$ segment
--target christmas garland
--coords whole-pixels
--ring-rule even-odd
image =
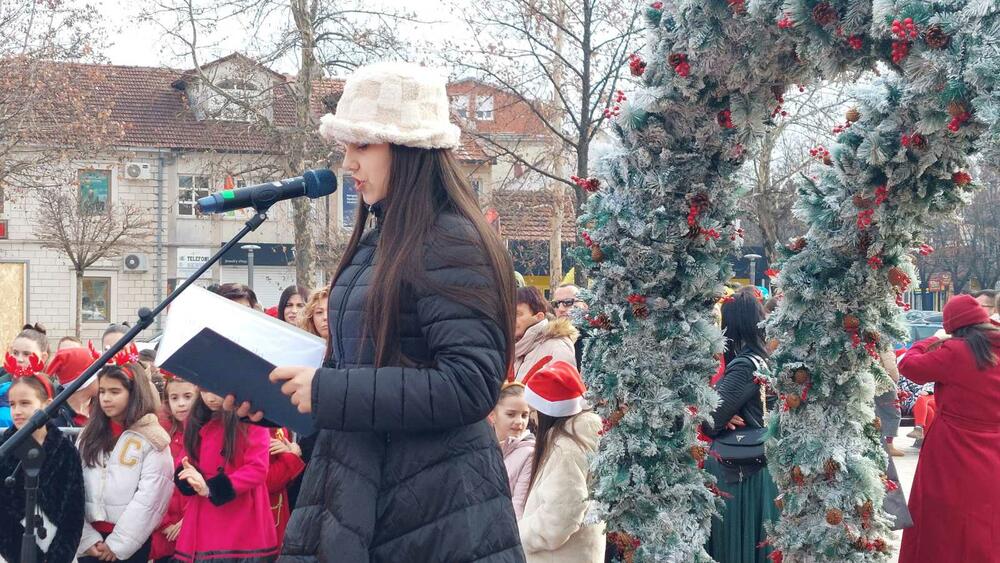
[[[605,519],[622,559],[649,561],[711,561],[703,548],[721,501],[712,477],[700,468],[708,450],[695,433],[719,402],[708,382],[724,342],[712,314],[743,238],[734,213],[735,175],[755,137],[782,118],[783,95],[788,88],[847,72],[879,68],[883,77],[856,93],[860,102],[834,130],[837,143],[814,154],[828,167],[815,178],[802,178],[796,212],[810,231],[789,244],[777,282],[785,295],[767,330],[782,343],[774,356],[774,386],[785,407],[770,419],[775,436],[768,448],[770,470],[782,493],[776,501],[783,515],[768,535],[774,561],[879,561],[888,558],[889,524],[880,509],[886,488],[885,462],[871,403],[885,376],[876,362],[879,347],[902,336],[899,298],[915,275],[909,257],[926,228],[958,209],[974,184],[965,169],[967,157],[978,145],[1000,141],[1000,97],[995,86],[1000,72],[1000,16],[993,0],[925,2],[905,1],[694,0],[651,4],[645,13],[650,29],[646,49],[630,58],[630,73],[642,79],[643,87],[633,94],[617,93],[609,113],[618,142],[599,159],[594,178],[575,179],[592,194],[579,221],[586,246],[577,255],[593,280],[584,373],[606,428],[594,465],[594,519]]]

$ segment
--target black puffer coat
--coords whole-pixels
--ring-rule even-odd
[[[36,561],[52,563],[69,563],[75,560],[76,553],[81,537],[85,514],[85,495],[81,459],[72,441],[50,422],[47,427],[47,434],[42,446],[46,456],[39,476],[38,505],[43,513],[56,528],[54,536],[48,538],[51,542],[46,553],[36,551]],[[25,504],[23,468],[18,467],[18,459],[13,456],[0,460],[0,482],[13,475],[16,481],[13,487],[0,486],[0,558],[13,563],[20,560]],[[6,442],[16,431],[12,426],[0,436],[0,443]]]
[[[315,375],[311,403],[319,435],[284,541],[282,561],[367,562],[519,562],[524,560],[502,457],[493,432],[484,419],[495,404],[506,367],[504,332],[494,320],[441,295],[420,294],[412,289],[403,295],[400,322],[402,353],[426,367],[373,367],[373,343],[364,333],[363,313],[380,232],[377,227],[365,234],[350,264],[333,283],[328,308],[331,337],[331,359]],[[423,261],[428,278],[449,285],[500,292],[483,273],[486,258],[472,242],[477,235],[468,221],[453,214],[440,215],[428,238]],[[382,211],[376,205],[372,211],[378,219]]]

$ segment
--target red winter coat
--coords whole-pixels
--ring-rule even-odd
[[[899,563],[1000,563],[1000,407],[1000,365],[980,371],[967,344],[961,339],[948,339],[938,349],[927,350],[937,339],[933,337],[914,344],[899,363],[900,374],[917,383],[935,382],[935,400],[939,411],[932,428],[927,428],[908,505],[916,525],[904,531]],[[1000,340],[994,340],[993,350],[1000,356]]]
[[[166,512],[159,526],[152,536],[152,548],[150,554],[150,559],[155,560],[167,557],[173,556],[175,552],[175,542],[168,541],[164,534],[164,529],[176,523],[182,519],[188,498],[175,488]],[[172,432],[172,425],[169,420],[160,419],[161,424],[171,435],[170,450],[173,458],[175,467],[180,464],[184,456],[183,429]]]
[[[232,463],[226,463],[221,453],[223,449],[223,423],[217,419],[211,419],[200,430],[201,439],[200,454],[197,463],[188,451],[189,461],[203,474],[210,491],[208,498],[196,495],[186,483],[178,481],[178,485],[189,497],[180,534],[177,541],[175,559],[182,562],[203,561],[239,561],[243,563],[266,562],[273,561],[279,553],[266,482],[269,465],[270,434],[267,428],[253,425],[241,425],[236,435],[240,437]]]
[[[300,457],[292,453],[270,454],[270,464],[267,476],[267,486],[269,494],[269,499],[276,532],[277,544],[280,548],[290,515],[289,500],[287,489],[290,482],[304,471],[306,465]],[[278,438],[280,434],[285,437],[289,436],[286,429],[272,429],[271,438]]]

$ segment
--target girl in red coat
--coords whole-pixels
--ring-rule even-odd
[[[184,424],[199,393],[198,387],[193,384],[168,373],[164,373],[165,382],[161,423],[170,436],[170,451],[176,467],[184,457]],[[188,498],[175,488],[166,513],[152,539],[151,559],[160,563],[165,563],[171,559],[175,552],[175,543],[179,535]]]
[[[267,486],[269,493],[269,498],[276,531],[277,543],[280,547],[284,536],[284,532],[291,513],[289,502],[288,485],[305,470],[305,466],[299,446],[288,439],[289,435],[286,429],[280,428],[271,429],[270,450],[270,464],[267,476]]]
[[[929,338],[914,344],[899,363],[900,373],[918,384],[934,382],[938,412],[933,427],[927,431],[918,463],[909,504],[915,526],[904,531],[899,562],[904,563],[1000,563],[1000,408],[1000,365],[1000,331],[990,320],[989,315],[972,296],[960,295],[950,299],[943,311],[944,329],[950,336]]]
[[[175,559],[182,562],[205,561],[252,563],[273,561],[279,552],[267,486],[269,462],[270,434],[267,428],[241,423],[236,415],[222,410],[222,397],[203,391],[193,405],[185,427],[185,457],[178,468],[176,482],[182,493],[190,497],[176,546]]]

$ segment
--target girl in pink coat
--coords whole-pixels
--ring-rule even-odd
[[[918,384],[935,383],[935,399],[938,411],[933,427],[927,430],[913,483],[909,505],[915,526],[904,530],[899,559],[900,563],[1000,563],[1000,408],[1000,330],[992,323],[986,310],[971,296],[959,295],[949,300],[943,311],[944,328],[949,336],[942,338],[934,337],[915,343],[899,362],[899,370],[905,377]]]
[[[535,438],[527,428],[531,410],[524,397],[524,386],[521,382],[509,381],[503,384],[498,402],[490,416],[502,451],[516,517],[519,521],[523,513],[531,478]]]
[[[190,496],[176,548],[175,559],[182,562],[205,561],[239,561],[243,563],[267,562],[275,560],[279,552],[266,481],[269,467],[270,434],[267,428],[241,423],[234,413],[222,411],[222,397],[201,390],[187,421],[185,431],[185,456],[177,470],[176,482],[182,493]]]

